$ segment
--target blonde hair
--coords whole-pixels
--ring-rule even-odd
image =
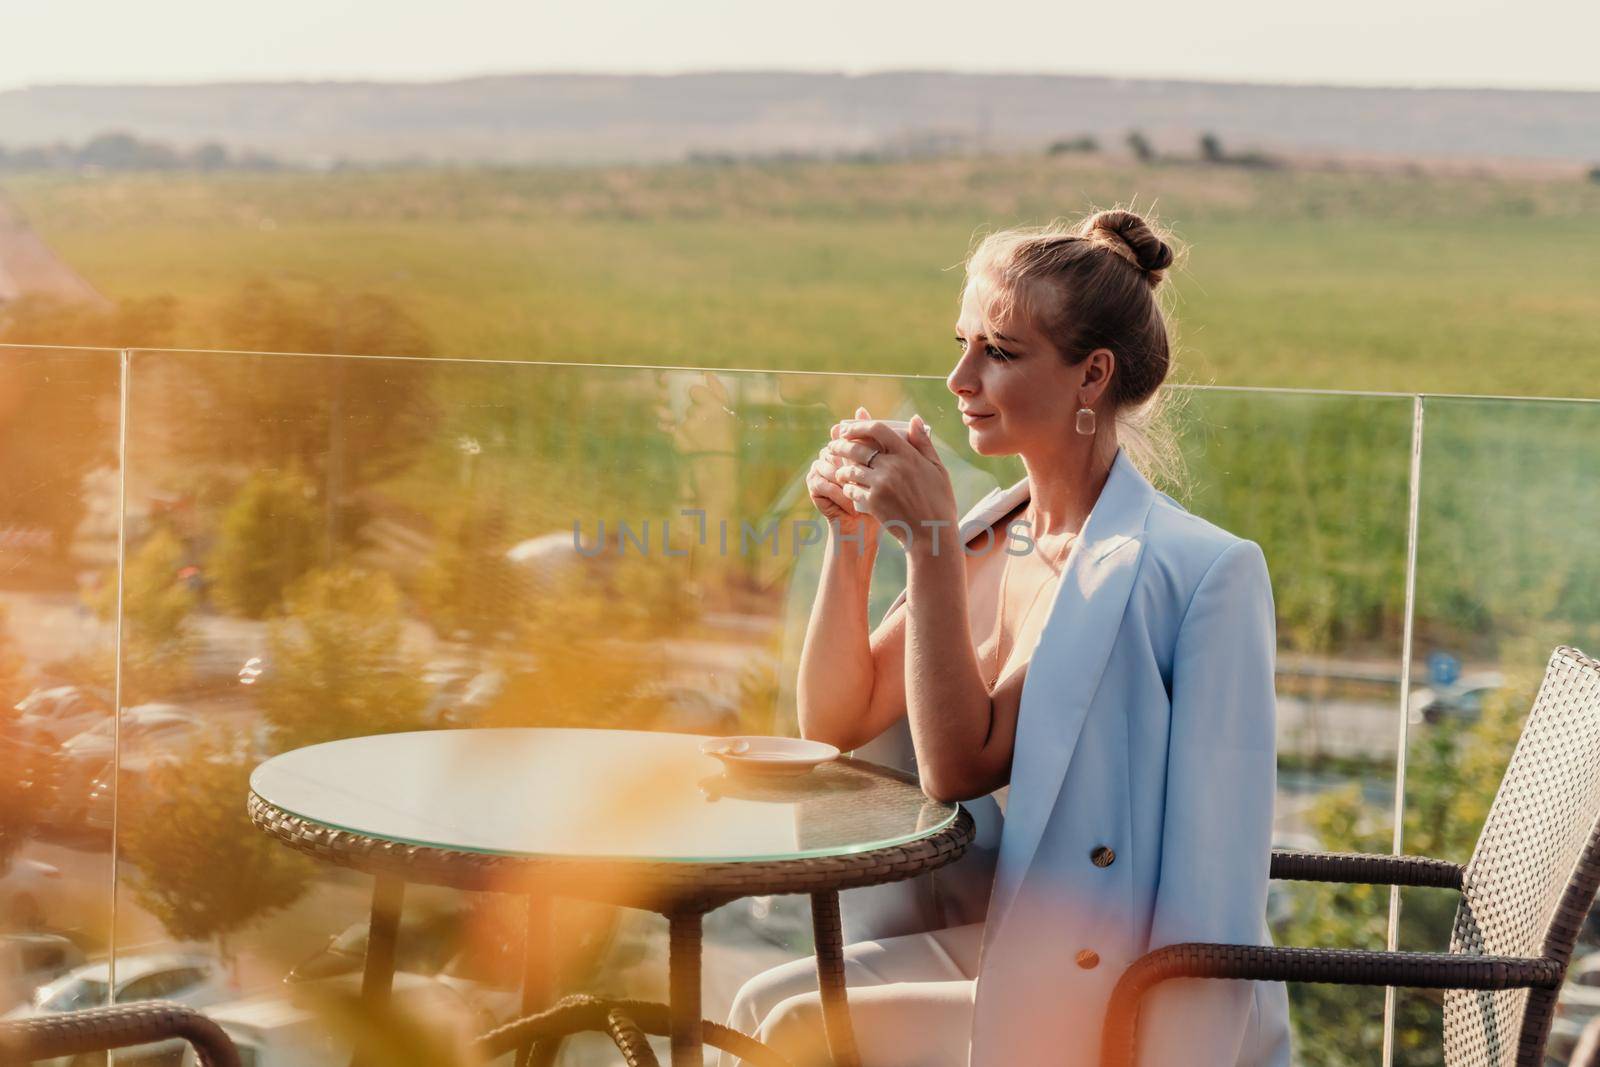
[[[967,257],[963,301],[977,278],[986,279],[993,287],[984,312],[991,324],[1021,311],[1074,366],[1097,348],[1108,348],[1115,356],[1109,414],[1116,422],[1119,441],[1147,477],[1177,489],[1186,477],[1176,427],[1177,406],[1170,391],[1159,390],[1172,366],[1172,346],[1159,287],[1179,257],[1175,238],[1134,212],[1118,208],[1093,212],[1074,225],[1058,219],[1047,226],[1010,228],[984,237]]]

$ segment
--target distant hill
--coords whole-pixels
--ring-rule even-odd
[[[123,130],[188,149],[210,140],[302,161],[423,159],[433,161],[576,162],[677,160],[692,154],[879,151],[902,155],[941,150],[1026,148],[1087,134],[1120,153],[1128,130],[1141,129],[1158,150],[1191,152],[1201,132],[1213,132],[1230,148],[1312,154],[1600,162],[1600,92],[1469,89],[1344,88],[1086,77],[907,72],[861,75],[757,72],[660,76],[531,74],[424,83],[332,82],[236,83],[176,86],[44,86],[0,92],[0,145],[12,148]]]

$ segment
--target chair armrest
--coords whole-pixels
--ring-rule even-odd
[[[1461,865],[1441,860],[1417,856],[1273,850],[1269,875],[1274,879],[1339,883],[1431,887],[1461,890],[1464,869]]]
[[[203,1067],[239,1067],[238,1051],[229,1037],[215,1022],[189,1007],[171,1002],[153,1001],[127,1005],[42,1015],[0,1024],[0,1063],[24,1062],[125,1048],[179,1037],[193,1046]]]
[[[1173,978],[1219,978],[1425,988],[1494,990],[1527,987],[1558,988],[1566,967],[1554,959],[1337,949],[1194,943],[1181,943],[1155,950],[1134,961],[1123,973],[1113,992],[1104,1023],[1101,1060],[1103,1067],[1123,1067],[1134,1063],[1134,1043],[1140,998],[1152,987]]]

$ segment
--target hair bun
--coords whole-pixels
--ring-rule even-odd
[[[1159,285],[1166,269],[1175,261],[1172,248],[1160,238],[1142,217],[1126,210],[1113,209],[1096,212],[1082,224],[1081,235],[1101,243],[1146,274],[1146,280],[1152,289]]]

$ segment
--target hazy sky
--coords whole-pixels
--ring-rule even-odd
[[[0,89],[42,83],[173,82],[310,78],[431,80],[479,74],[558,70],[645,72],[748,68],[861,71],[916,68],[1360,84],[1600,88],[1594,43],[1600,39],[1600,2],[1593,0],[1101,0],[1094,4],[1024,0],[604,0],[337,0],[0,0]]]

